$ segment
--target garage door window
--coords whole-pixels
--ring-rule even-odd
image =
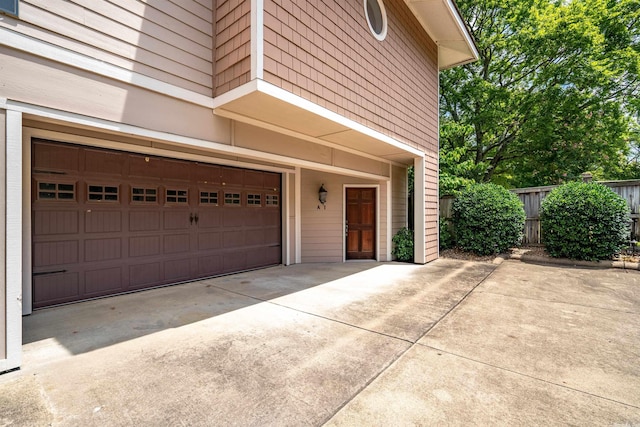
[[[203,205],[211,205],[218,206],[218,192],[216,191],[200,191],[200,204]]]
[[[188,204],[188,189],[166,189],[166,202],[173,204]]]
[[[38,200],[75,200],[75,184],[62,183],[42,182],[38,182]]]
[[[240,193],[226,193],[225,191],[224,201],[225,205],[233,205],[240,206],[241,204],[241,197]]]
[[[261,206],[261,194],[257,194],[249,193],[251,194],[247,194],[247,205],[257,207]]]
[[[119,190],[118,186],[98,185],[88,185],[88,201],[98,201],[117,202],[119,199]]]
[[[157,188],[136,187],[132,187],[131,201],[135,203],[157,203],[157,192],[158,194]]]
[[[266,194],[266,206],[275,207],[279,206],[279,196],[277,195]]]

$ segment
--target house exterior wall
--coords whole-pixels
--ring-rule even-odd
[[[408,191],[407,168],[396,166],[392,166],[392,235],[394,235],[402,228],[407,226],[408,220],[407,211],[408,213]]]
[[[437,107],[438,80],[437,47],[430,39],[402,0],[389,0],[385,2],[388,19],[388,35],[381,43],[370,33],[364,13],[363,2],[359,0],[312,2],[301,0],[264,0],[264,79],[272,84],[377,131],[415,147],[437,151],[438,126]]]
[[[209,108],[156,92],[111,79],[23,52],[10,49],[0,45],[0,62],[2,66],[2,85],[0,97],[60,110],[174,134],[230,144],[229,120],[214,116]]]
[[[195,92],[211,96],[213,89],[212,67],[213,59],[213,13],[211,1],[197,1],[193,0],[142,2],[135,0],[94,1],[90,0],[20,0],[20,19],[5,16],[0,21],[0,28],[11,30],[131,71]]]
[[[215,23],[214,74],[215,86],[214,95],[217,96],[248,82],[251,76],[251,0],[216,0],[215,5]]]
[[[428,262],[438,258],[437,202],[438,174],[438,72],[437,47],[402,0],[386,0],[385,4],[388,20],[388,32],[384,41],[380,42],[369,32],[362,2],[358,0],[341,1],[309,2],[302,0],[264,0],[264,80],[329,110],[420,150],[425,154],[425,185],[416,187],[416,191],[424,191],[424,213],[415,217],[417,221],[424,217],[424,257],[416,262]]]
[[[377,215],[377,239],[379,243],[377,257],[378,261],[388,261],[387,256],[387,187],[385,182],[368,179],[350,177],[317,171],[303,169],[301,175],[301,236],[302,246],[301,250],[302,262],[343,262],[344,258],[344,186],[361,187],[377,186],[378,190],[377,199],[378,206]],[[318,190],[322,184],[328,191],[326,206],[321,206],[318,200]]]

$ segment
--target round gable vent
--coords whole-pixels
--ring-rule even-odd
[[[365,13],[370,31],[378,40],[382,41],[386,37],[387,29],[387,18],[385,9],[382,0],[364,0]]]

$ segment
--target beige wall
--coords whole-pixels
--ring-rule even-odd
[[[2,86],[0,86],[0,96],[14,100],[88,116],[141,127],[147,129],[230,144],[230,126],[228,120],[213,115],[211,109],[186,102],[70,67],[51,61],[0,46],[0,64],[2,64]]]
[[[251,0],[215,0],[215,39],[214,56],[215,96],[220,95],[249,81],[251,73]]]
[[[380,243],[378,257],[379,261],[387,261],[386,253],[387,249],[387,231],[386,226],[387,220],[386,183],[381,181],[369,180],[310,170],[303,169],[301,183],[301,218],[302,262],[342,262],[344,258],[344,198],[343,189],[344,185],[356,186],[379,185],[378,200],[379,210],[377,237]],[[322,183],[328,192],[326,209],[318,202],[318,191]]]
[[[438,201],[438,152],[427,151],[425,155],[425,195],[424,199],[425,203],[425,254],[426,262],[432,261],[438,258],[439,254],[438,221],[439,212]]]
[[[6,359],[7,355],[6,340],[7,333],[6,302],[6,287],[5,264],[6,260],[5,255],[6,246],[5,244],[6,240],[5,229],[5,204],[6,196],[5,187],[6,183],[5,178],[5,163],[6,141],[6,111],[0,108],[0,224],[3,226],[0,226],[0,251],[0,359]]]
[[[264,0],[264,79],[284,89],[330,110],[415,147],[437,150],[438,126],[438,74],[436,45],[426,34],[403,0],[386,0],[385,5],[389,21],[387,38],[381,42],[375,39],[368,29],[362,0],[332,0],[313,2],[302,0]]]
[[[392,234],[394,235],[402,228],[408,226],[408,193],[407,168],[392,166]]]
[[[19,19],[5,16],[0,20],[0,26],[88,56],[192,91],[211,96],[213,88],[212,73],[213,21],[212,0],[183,0],[143,2],[136,0],[114,0],[108,1],[80,0],[20,0]]]

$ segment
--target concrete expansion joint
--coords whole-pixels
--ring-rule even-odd
[[[436,351],[438,355],[445,354],[467,360],[468,361],[480,364],[529,379],[550,385],[556,386],[588,396],[618,404],[631,408],[640,409],[640,406],[635,405],[582,390],[570,386],[563,382],[562,384],[540,378],[504,367],[473,358],[460,354],[455,353],[431,346],[418,343],[421,346]]]

